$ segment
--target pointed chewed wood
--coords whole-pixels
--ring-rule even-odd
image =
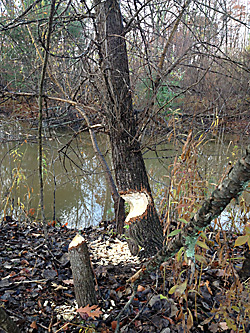
[[[142,191],[143,192],[132,192],[124,194],[120,196],[129,204],[130,208],[129,214],[127,216],[125,222],[129,222],[132,219],[136,217],[140,216],[144,214],[150,202],[151,201],[149,196],[146,192]]]
[[[80,245],[84,242],[85,242],[85,239],[79,234],[77,234],[73,239],[69,245],[69,250]]]
[[[130,210],[128,215],[125,221],[125,233],[130,250],[133,255],[138,255],[142,257],[150,257],[156,253],[163,245],[163,232],[160,224],[155,224],[155,226],[152,230],[152,224],[154,223],[155,209],[152,198],[149,192],[145,189],[141,189],[140,191],[130,190],[120,193],[121,197],[129,204]]]

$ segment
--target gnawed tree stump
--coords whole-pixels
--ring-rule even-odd
[[[20,333],[20,331],[16,324],[8,315],[2,307],[0,307],[0,328],[2,328],[5,332],[10,333]]]
[[[96,294],[95,292],[94,275],[91,264],[87,244],[85,239],[81,235],[77,234],[69,245],[69,255],[73,277],[74,284],[74,288],[76,300],[79,307],[85,307],[87,304],[92,305],[97,304]]]

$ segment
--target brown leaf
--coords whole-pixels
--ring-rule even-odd
[[[88,316],[93,318],[94,320],[96,316],[98,318],[102,313],[102,312],[98,306],[99,305],[95,305],[89,306],[89,303],[87,306],[83,307],[81,307],[78,309],[77,310],[81,316],[85,314],[89,315]]]
[[[210,331],[214,333],[218,332],[219,330],[218,323],[211,323],[208,328],[209,328]]]
[[[36,322],[37,321],[33,321],[30,326],[32,328],[37,330],[38,328]]]
[[[146,288],[140,285],[138,285],[137,291],[140,292],[144,291],[145,289]]]
[[[29,265],[29,262],[27,260],[23,259],[22,261],[21,259],[21,264],[24,265]]]
[[[111,327],[114,332],[115,330],[117,325],[117,321],[112,321],[111,323]]]
[[[209,286],[209,282],[210,281],[206,280],[205,284],[209,293],[212,295],[213,295],[211,288]]]
[[[188,312],[187,325],[188,330],[190,330],[193,326],[193,317],[191,312],[189,308],[187,308]]]
[[[162,315],[163,318],[168,320],[171,325],[174,325],[174,320],[166,316]]]

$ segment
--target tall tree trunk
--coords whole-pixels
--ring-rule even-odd
[[[123,29],[122,18],[118,0],[107,0],[102,2],[95,0],[97,16],[97,38],[99,41],[99,48],[100,62],[106,89],[106,93],[104,107],[109,127],[112,152],[112,157],[118,190],[125,200],[128,193],[130,196],[129,202],[135,207],[132,196],[138,194],[148,198],[145,209],[142,214],[136,215],[135,213],[131,219],[126,219],[126,223],[128,227],[125,232],[128,234],[130,250],[133,254],[137,253],[139,248],[141,256],[151,256],[157,252],[163,245],[163,231],[154,204],[143,158],[139,142],[134,138],[136,133],[136,123],[133,109],[130,82],[128,60],[125,38],[123,34]]]

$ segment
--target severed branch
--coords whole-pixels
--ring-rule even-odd
[[[204,230],[208,226],[210,225],[211,221],[220,215],[233,198],[237,199],[246,188],[250,180],[250,145],[249,145],[244,156],[239,159],[233,168],[228,173],[221,183],[212,193],[210,197],[204,202],[202,206],[189,222],[181,229],[180,233],[170,240],[170,241],[163,245],[162,249],[153,257],[150,260],[143,264],[142,268],[131,277],[127,282],[132,283],[139,282],[144,276],[149,274],[159,268],[161,264],[175,255],[181,247],[185,247],[188,252],[187,255],[192,257],[194,253],[194,248],[200,231]]]

